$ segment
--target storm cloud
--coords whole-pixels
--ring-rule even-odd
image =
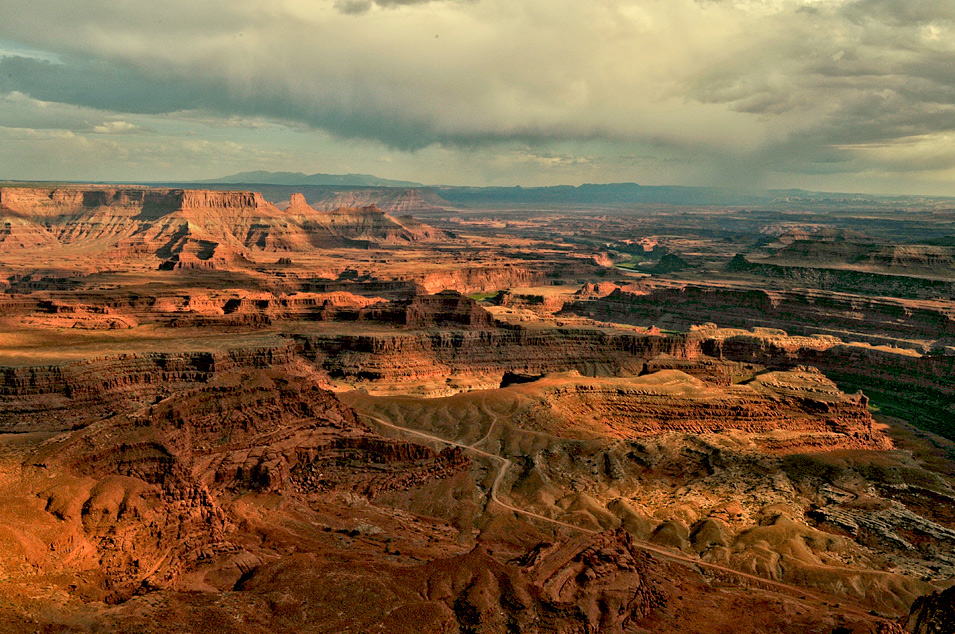
[[[531,184],[609,180],[695,184],[705,182],[862,189],[878,184],[955,193],[955,9],[949,0],[597,0],[587,3],[573,0],[313,0],[126,3],[2,0],[5,18],[0,28],[0,95],[22,95],[36,103],[91,110],[71,132],[110,130],[106,123],[122,121],[146,134],[125,135],[128,153],[152,133],[184,138],[186,133],[220,143],[230,139],[210,131],[244,120],[283,127],[283,132],[247,137],[266,161],[270,137],[278,150],[295,135],[312,136],[322,155],[303,153],[297,165],[249,164],[248,168],[307,168],[335,151],[353,154],[350,171],[381,170],[364,162],[374,155],[398,171],[382,175],[435,183],[432,158],[463,171],[441,173],[442,180],[477,183],[497,179],[494,164],[512,166],[502,172]],[[2,126],[28,129],[29,115],[20,126],[0,116]],[[303,152],[305,141],[286,145],[289,152]]]

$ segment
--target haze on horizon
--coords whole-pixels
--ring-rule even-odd
[[[949,0],[461,0],[173,0],[145,3],[98,0],[0,0],[0,179],[127,181],[194,180],[250,170],[369,174],[432,184],[537,185],[632,181],[645,184],[795,187],[820,190],[955,195],[955,5]]]

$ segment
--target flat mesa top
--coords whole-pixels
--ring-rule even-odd
[[[75,329],[61,329],[55,330],[0,327],[0,367],[17,367],[59,365],[107,356],[146,353],[184,353],[221,352],[236,348],[275,347],[285,344],[287,340],[275,334],[258,332],[212,333],[195,329],[170,329],[148,325],[128,330],[98,331],[86,331]]]

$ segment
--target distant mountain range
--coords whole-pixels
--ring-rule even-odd
[[[371,175],[361,174],[355,174],[335,175],[318,173],[309,175],[298,172],[249,171],[213,179],[193,181],[197,184],[251,184],[293,186],[338,186],[361,187],[422,187],[420,183],[379,178]]]
[[[824,204],[904,204],[929,200],[943,200],[939,197],[899,196],[884,196],[867,194],[819,192],[798,189],[772,190],[743,190],[715,187],[669,186],[645,186],[634,183],[609,183],[605,184],[586,184],[578,186],[515,187],[433,187],[434,192],[445,200],[458,205],[479,204],[602,204],[610,205],[633,204],[661,204],[691,206],[732,206],[789,203],[805,205]]]
[[[768,191],[742,192],[734,190],[706,187],[660,186],[644,186],[634,183],[611,183],[607,184],[586,184],[578,186],[512,187],[435,187],[435,192],[449,202],[466,205],[472,204],[624,204],[655,203],[685,205],[730,205],[763,203],[776,197]]]
[[[219,178],[192,182],[185,185],[205,185],[220,189],[225,185],[255,186],[271,200],[287,199],[290,189],[306,193],[309,200],[318,199],[318,193],[309,194],[307,188],[416,188],[418,195],[431,196],[436,204],[446,202],[452,205],[603,205],[656,204],[691,206],[739,206],[772,204],[821,205],[847,205],[874,204],[879,206],[919,204],[927,201],[952,200],[939,197],[874,195],[870,194],[819,192],[798,189],[748,190],[714,187],[676,186],[644,186],[633,182],[533,187],[510,186],[505,187],[427,186],[415,182],[384,179],[372,175],[354,174],[339,175],[284,172],[250,171]]]

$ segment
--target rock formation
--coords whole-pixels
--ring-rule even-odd
[[[743,272],[768,278],[779,278],[796,281],[800,284],[822,290],[880,296],[891,296],[916,299],[931,299],[939,296],[951,295],[955,289],[955,281],[932,277],[914,276],[895,273],[886,273],[819,266],[784,265],[760,261],[751,261],[741,254],[737,254],[727,266],[729,272]],[[916,254],[887,253],[881,256],[881,260],[891,262],[918,262],[923,271],[937,271],[932,263],[936,262],[950,267],[951,254],[941,254],[922,251]],[[903,268],[902,273],[910,272]]]
[[[911,611],[904,623],[904,630],[913,634],[950,634],[955,631],[955,586],[941,593],[935,592],[930,595],[921,597],[913,604]]]
[[[886,298],[863,298],[853,295],[805,290],[774,291],[730,286],[725,284],[672,284],[661,283],[614,291],[607,295],[565,306],[565,312],[587,315],[601,320],[627,323],[667,325],[683,329],[709,322],[731,327],[776,327],[798,334],[848,334],[872,338],[874,343],[884,341],[889,337],[903,338],[915,331],[926,337],[947,337],[955,333],[955,318],[932,302]]]
[[[443,212],[445,207],[451,205],[430,190],[387,188],[376,188],[374,189],[354,189],[338,192],[315,200],[312,205],[317,209],[324,211],[331,211],[342,208],[358,208],[374,206],[393,216],[401,216],[425,213]]]
[[[269,203],[259,193],[192,190],[89,188],[43,189],[1,188],[0,193],[0,249],[7,253],[20,248],[64,247],[100,251],[113,257],[128,258],[149,254],[161,258],[164,268],[229,266],[247,257],[250,251],[306,251],[322,247],[355,245],[362,242],[392,244],[429,240],[445,235],[410,217],[395,218],[373,206],[356,209],[344,208],[320,213],[307,205],[302,196],[296,196],[291,206],[284,212]]]
[[[629,439],[675,432],[703,434],[738,430],[754,436],[767,453],[786,453],[833,448],[890,448],[889,440],[873,431],[873,421],[863,396],[847,396],[814,368],[800,368],[794,371],[761,373],[744,384],[715,387],[677,370],[662,370],[636,378],[619,379],[554,376],[523,386],[511,388],[543,396],[543,402],[528,413],[529,421],[540,420],[537,424],[553,433],[579,435],[595,434],[623,439]]]
[[[57,520],[52,554],[37,555],[19,546],[4,554],[5,568],[22,557],[44,569],[97,570],[102,580],[94,590],[109,600],[125,599],[147,580],[151,586],[171,587],[207,553],[235,551],[236,516],[230,505],[233,497],[248,491],[296,496],[341,491],[373,496],[448,477],[469,464],[467,458],[454,451],[439,453],[427,447],[377,436],[310,376],[291,369],[251,370],[247,367],[219,374],[204,387],[184,390],[153,405],[103,419],[57,438],[53,444],[42,444],[29,454],[15,482],[3,481],[21,489],[10,503],[29,505],[23,493],[37,495],[45,512]],[[29,527],[17,527],[12,537],[30,542]]]
[[[459,628],[463,631],[487,632],[514,631],[590,631],[617,634],[655,622],[673,598],[660,588],[662,570],[652,562],[647,554],[634,548],[629,533],[619,531],[581,537],[562,543],[541,543],[522,556],[503,565],[494,560],[482,546],[455,560],[434,562],[430,567],[428,598],[445,604],[453,610]]]

